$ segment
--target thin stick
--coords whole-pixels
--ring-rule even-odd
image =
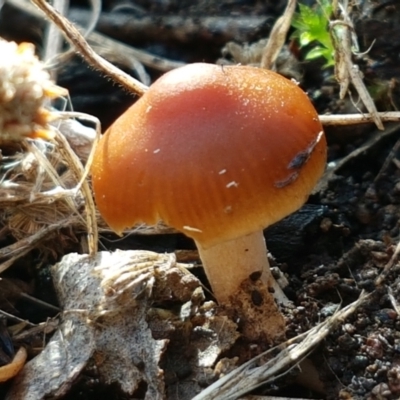
[[[34,297],[29,295],[29,294],[23,292],[19,295],[23,298],[44,308],[57,312],[57,313],[61,311],[61,309],[51,304]]]
[[[94,52],[80,33],[77,28],[64,17],[58,13],[54,8],[43,0],[32,0],[32,2],[44,12],[50,20],[56,24],[62,31],[66,38],[77,50],[85,60],[87,62],[93,67],[105,73],[128,90],[140,96],[144,94],[147,91],[148,87],[116,67],[104,59]]]
[[[0,315],[1,315],[14,322],[18,323],[22,323],[30,327],[35,327],[38,325],[33,323],[28,320],[23,319],[16,316],[5,311],[0,309]]]
[[[366,114],[341,114],[336,115],[320,115],[319,118],[321,122],[324,126],[340,126],[362,124],[375,122],[376,115]],[[393,111],[391,112],[381,112],[377,113],[377,114],[383,122],[400,122],[400,112]]]

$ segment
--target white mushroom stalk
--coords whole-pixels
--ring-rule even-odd
[[[271,291],[275,301],[281,304],[287,304],[288,300],[286,296],[272,275],[269,264],[263,231],[256,231],[254,233],[207,248],[203,248],[200,242],[195,241],[207,276],[212,285],[214,294],[218,302],[222,304],[228,303],[231,296],[238,292],[241,283],[248,279],[256,279],[260,278],[263,282]]]

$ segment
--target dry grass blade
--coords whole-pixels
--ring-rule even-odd
[[[63,116],[67,118],[74,117],[84,118],[96,124],[96,130],[97,134],[92,146],[92,150],[89,155],[85,168],[83,168],[81,161],[73,150],[65,137],[60,133],[56,136],[55,140],[58,145],[59,152],[62,154],[67,161],[70,169],[74,173],[78,183],[74,190],[78,191],[81,190],[84,198],[86,214],[86,218],[88,234],[88,238],[89,252],[92,256],[96,254],[98,249],[98,232],[96,216],[96,209],[91,190],[88,183],[87,178],[93,158],[95,149],[101,133],[100,123],[96,118],[80,113],[60,113],[60,116]]]
[[[86,179],[86,174],[79,159],[72,150],[68,142],[63,135],[60,134],[56,136],[55,141],[59,146],[59,150],[69,162],[69,166],[75,175],[76,178],[80,181],[76,189],[81,189],[84,199],[87,222],[88,238],[89,252],[92,256],[96,254],[97,250],[98,236],[95,207],[94,202],[90,188]]]
[[[30,198],[31,201],[34,201],[35,195],[41,191],[41,184],[45,178],[43,177],[45,172],[56,187],[64,188],[64,184],[61,179],[55,167],[45,155],[46,153],[41,151],[36,145],[31,142],[25,140],[23,143],[28,151],[33,154],[36,158],[38,162],[38,173],[36,177],[34,185]],[[77,209],[72,199],[67,196],[66,195],[65,200],[72,212],[77,213]]]
[[[367,109],[378,129],[383,130],[384,127],[373,100],[370,95],[363,81],[361,73],[358,66],[352,62],[352,47],[357,49],[358,45],[355,37],[353,24],[348,12],[348,5],[346,0],[344,5],[340,3],[338,4],[341,16],[341,20],[335,20],[330,23],[330,31],[333,44],[335,48],[335,74],[340,86],[340,98],[344,98],[348,90],[350,82],[352,83],[366,109]]]
[[[65,18],[56,12],[53,7],[43,0],[32,0],[32,2],[42,10],[50,20],[56,24],[62,31],[69,42],[73,45],[86,61],[93,67],[100,70],[110,76],[114,80],[130,91],[140,96],[144,94],[147,91],[148,87],[122,71],[101,57],[93,51],[76,27]]]
[[[283,15],[277,20],[272,29],[267,43],[263,51],[263,54],[261,62],[261,67],[268,69],[274,69],[274,65],[277,58],[286,40],[286,37],[291,25],[292,18],[296,7],[296,0],[288,0],[288,3]]]
[[[341,310],[336,312],[333,316],[307,332],[296,337],[259,355],[228,374],[210,386],[192,400],[233,400],[255,389],[261,385],[269,383],[282,376],[301,361],[340,323],[357,309],[362,303],[368,299],[370,295],[362,293],[359,299]]]
[[[60,32],[54,24],[49,23],[47,28],[46,33],[44,40],[44,51],[43,58],[44,62],[47,62],[53,58],[60,54],[63,42]],[[54,8],[63,15],[67,14],[69,6],[69,0],[55,0],[53,4]],[[50,72],[51,77],[55,82],[57,79],[57,71],[53,68]]]
[[[400,305],[398,301],[395,297],[391,288],[389,286],[388,289],[388,296],[391,303],[394,309],[397,313],[399,316],[400,314]]]
[[[38,247],[39,244],[44,240],[51,234],[59,230],[73,225],[77,223],[77,216],[72,216],[62,221],[59,221],[54,224],[46,226],[29,236],[14,243],[10,245],[0,249],[0,258],[7,258],[11,257],[10,259],[0,265],[0,273],[7,269],[17,259],[28,253],[30,251]]]
[[[92,11],[92,15],[90,19],[84,35],[86,37],[92,32],[94,31],[99,19],[101,14],[102,4],[102,0],[90,0]]]
[[[392,268],[398,260],[399,259],[400,251],[400,243],[399,241],[392,256],[389,261],[385,266],[383,270],[376,280],[375,283],[377,286],[382,285],[389,273]],[[397,308],[399,307],[394,307]]]

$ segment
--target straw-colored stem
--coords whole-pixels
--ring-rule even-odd
[[[270,270],[264,236],[262,230],[209,248],[203,248],[200,243],[196,243],[198,248],[201,260],[214,295],[218,303],[222,304],[228,302],[230,297],[234,295],[237,291],[242,282],[250,277],[257,277],[258,275],[269,288],[273,288],[273,296],[278,303],[287,303],[288,300],[273,277]]]

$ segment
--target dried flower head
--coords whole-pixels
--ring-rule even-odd
[[[5,141],[9,140],[18,141],[26,137],[50,139],[54,136],[54,132],[48,122],[55,120],[55,115],[45,108],[46,101],[58,97],[67,95],[67,91],[51,81],[50,76],[43,64],[35,55],[34,46],[29,43],[22,43],[8,42],[0,38],[0,73],[0,140]]]

